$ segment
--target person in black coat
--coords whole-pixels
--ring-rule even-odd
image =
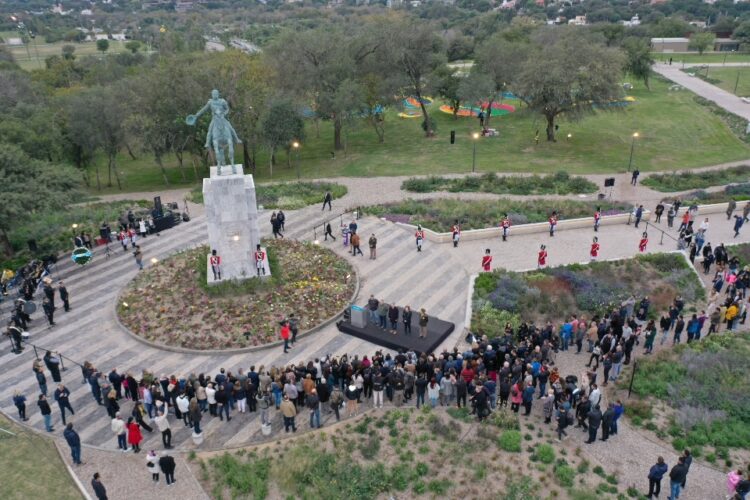
[[[174,475],[176,464],[174,459],[171,455],[164,454],[159,460],[159,466],[165,476],[168,487],[172,485],[176,482]]]
[[[71,450],[71,454],[74,465],[83,465],[80,458],[81,452],[81,445],[80,438],[76,431],[73,428],[73,423],[68,423],[65,430],[64,429],[63,435]]]
[[[70,311],[69,294],[66,287],[63,282],[64,281],[59,281],[58,285],[58,289],[60,297],[63,303],[65,313],[66,312]]]
[[[58,388],[54,391],[54,399],[58,404],[61,414],[61,418],[64,426],[66,423],[65,413],[66,409],[70,412],[73,416],[75,413],[69,401],[70,391],[63,384],[59,384]]]
[[[599,428],[602,423],[602,414],[598,406],[594,406],[587,414],[588,422],[588,427],[589,439],[585,442],[588,444],[594,443],[596,440],[596,436]]]
[[[59,366],[60,366],[60,361],[58,357],[52,355],[51,351],[46,351],[46,352],[43,358],[45,365],[50,372],[51,375],[54,382],[59,383],[61,382],[61,378]]]
[[[42,307],[45,315],[48,321],[49,326],[55,326],[54,317],[54,305],[47,296],[43,300]]]
[[[609,403],[607,409],[602,416],[602,441],[607,441],[610,433],[612,422],[614,418],[614,408],[612,403]]]
[[[55,291],[49,278],[44,278],[43,290],[45,298],[49,300],[51,304],[53,309],[55,308],[54,299],[55,301]]]
[[[490,411],[488,405],[488,395],[486,391],[483,386],[477,385],[475,389],[475,393],[472,398],[478,419],[480,422],[489,415]]]
[[[108,500],[106,489],[100,480],[100,475],[97,471],[93,476],[91,483],[92,488],[96,495],[98,500]]]

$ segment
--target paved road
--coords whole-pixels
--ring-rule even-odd
[[[743,102],[739,97],[700,79],[689,75],[681,70],[678,66],[674,65],[656,64],[653,69],[658,73],[678,84],[707,99],[714,102],[721,107],[730,112],[747,120],[750,120],[750,104]]]

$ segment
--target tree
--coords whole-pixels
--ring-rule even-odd
[[[636,37],[629,37],[623,41],[623,47],[626,57],[625,71],[642,80],[646,86],[650,91],[649,83],[649,79],[652,73],[652,67],[655,62],[651,55],[651,50],[649,42],[645,39]]]
[[[738,25],[734,30],[732,34],[732,38],[738,41],[743,45],[750,44],[750,20],[747,20]]]
[[[351,109],[342,109],[338,106],[343,102],[338,96],[344,82],[357,80],[363,73],[361,69],[368,59],[373,56],[383,42],[374,37],[367,31],[349,33],[338,27],[327,27],[301,32],[290,32],[280,37],[268,52],[279,79],[279,86],[292,94],[301,101],[310,103],[314,112],[323,119],[332,121],[334,128],[334,149],[339,150],[343,148],[341,137],[343,122],[342,118]]]
[[[398,19],[383,27],[384,33],[388,43],[387,52],[390,56],[393,66],[400,70],[400,75],[404,87],[408,87],[409,91],[419,102],[423,117],[422,127],[427,138],[434,135],[434,125],[428,114],[423,98],[430,78],[435,70],[441,67],[445,62],[442,41],[435,33],[432,26],[424,22],[411,19]]]
[[[462,100],[459,90],[463,77],[457,75],[455,70],[446,65],[435,70],[435,75],[436,79],[435,88],[439,96],[446,100],[453,109],[453,115],[455,121],[458,117],[458,113]]]
[[[221,90],[231,109],[231,121],[238,135],[242,140],[244,170],[254,172],[257,167],[256,156],[262,141],[259,123],[261,113],[266,107],[272,90],[274,75],[272,70],[260,56],[251,56],[239,51],[233,50],[212,54],[206,63],[206,71],[201,75],[202,87],[207,90],[218,81],[221,86]],[[197,145],[202,148],[203,143]],[[197,153],[196,149],[190,152]]]
[[[62,46],[61,50],[63,58],[64,59],[69,60],[73,60],[75,59],[75,55],[74,55],[76,48],[74,45],[70,44],[66,44]]]
[[[103,53],[105,53],[109,48],[109,41],[106,39],[100,39],[96,41],[96,46],[97,50]]]
[[[278,99],[271,103],[262,117],[260,125],[264,141],[269,151],[269,172],[271,177],[273,174],[273,167],[275,163],[275,153],[281,147],[288,146],[295,140],[300,141],[304,139],[304,122],[291,101],[287,99]]]
[[[125,48],[131,52],[133,54],[137,53],[141,46],[140,42],[136,40],[131,40],[125,43]]]
[[[543,32],[536,40],[528,59],[512,85],[512,90],[534,111],[543,115],[547,123],[546,132],[548,141],[555,141],[555,119],[563,113],[570,119],[576,119],[595,110],[615,110],[620,108],[607,106],[610,101],[621,98],[622,92],[620,81],[625,59],[620,51],[597,43],[580,30],[563,28]]]
[[[449,61],[453,61],[469,59],[473,56],[474,46],[474,40],[470,37],[459,35],[452,38],[448,44],[447,51],[447,57]]]
[[[478,82],[491,81],[492,89],[490,93],[485,95],[488,109],[486,113],[485,125],[489,126],[492,106],[498,97],[507,90],[509,84],[521,70],[522,65],[528,57],[529,47],[528,43],[517,41],[507,41],[500,35],[496,35],[487,40],[477,48],[475,66],[478,72],[486,75],[486,79],[479,79]]]
[[[708,32],[702,32],[700,33],[696,33],[691,36],[688,46],[689,49],[697,50],[701,56],[707,48],[713,47],[716,36],[714,33]]]
[[[14,253],[9,237],[9,231],[39,211],[62,209],[77,196],[80,177],[73,168],[60,164],[54,164],[32,159],[25,155],[21,149],[12,144],[3,144],[0,148],[0,176],[3,180],[0,184],[0,198],[4,201],[0,205],[0,248],[6,257],[12,257]]]
[[[689,24],[683,19],[674,16],[660,19],[652,29],[652,36],[657,37],[684,37],[695,31],[695,27]]]

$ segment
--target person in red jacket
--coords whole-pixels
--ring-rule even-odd
[[[548,254],[547,255],[546,247],[545,245],[541,245],[540,250],[538,253],[538,268],[542,268],[546,266],[546,262]]]
[[[140,431],[139,424],[135,421],[133,417],[129,417],[126,426],[128,433],[128,441],[132,446],[135,453],[140,452],[140,443],[143,439],[142,435]]]
[[[594,228],[595,232],[598,232],[599,224],[600,226],[601,215],[601,211],[600,207],[597,207],[597,208],[594,215]]]
[[[600,245],[598,242],[598,238],[594,236],[590,251],[591,260],[593,261],[597,259],[599,254],[600,249]]]
[[[214,280],[221,280],[221,257],[217,253],[217,252],[214,248],[209,259],[214,278]]]
[[[556,211],[553,211],[551,216],[550,216],[548,220],[549,224],[549,233],[552,238],[553,238],[556,227],[556,225],[558,221],[558,216]]]
[[[289,342],[291,330],[288,321],[284,321],[281,326],[280,334],[282,339],[284,340],[284,353],[287,353],[290,347]]]
[[[641,240],[640,238],[639,246],[639,250],[641,253],[645,252],[648,242],[648,237],[646,232],[643,232]]]
[[[485,254],[482,259],[482,264],[481,262],[482,267],[485,272],[490,272],[491,270],[492,256],[489,254],[491,253],[490,249],[486,249]]]
[[[416,230],[415,235],[417,250],[419,252],[421,252],[422,248],[422,244],[424,239],[424,231],[421,226],[422,225],[418,225]]]
[[[507,214],[504,214],[504,216],[500,224],[502,231],[502,240],[507,242],[507,238],[511,224],[511,222]]]
[[[265,274],[264,261],[266,257],[265,252],[262,251],[260,244],[258,244],[254,253],[254,257],[255,259],[257,276],[261,276],[261,272],[264,276]]]

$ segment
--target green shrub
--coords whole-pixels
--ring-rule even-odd
[[[586,460],[584,459],[578,464],[577,469],[578,474],[583,474],[587,472],[589,468],[590,463]]]
[[[687,441],[683,438],[679,438],[679,437],[673,439],[672,444],[675,450],[680,451],[684,450],[687,446]]]
[[[270,467],[270,459],[266,458],[252,460],[245,462],[231,455],[225,453],[216,457],[209,459],[212,473],[216,476],[217,485],[223,485],[231,490],[235,496],[246,495],[251,495],[255,498],[262,499],[268,495],[268,482]]]
[[[540,444],[536,446],[535,454],[538,460],[543,463],[548,464],[554,462],[555,456],[554,448],[548,444]]]
[[[503,450],[509,452],[516,452],[516,453],[521,451],[521,443],[522,437],[520,432],[515,430],[507,430],[503,432],[498,440],[498,446]]]
[[[427,485],[426,484],[423,480],[419,479],[414,482],[412,488],[414,493],[420,495],[426,493],[427,489]]]
[[[606,475],[604,469],[600,466],[596,465],[592,470],[592,472],[602,477],[606,477],[604,476]]]
[[[375,433],[370,435],[365,443],[361,444],[359,448],[360,452],[365,459],[371,460],[379,454],[380,450],[380,437]]]
[[[427,484],[427,490],[432,493],[438,495],[444,495],[448,490],[450,486],[450,481],[443,479],[432,479]]]
[[[472,422],[474,419],[470,414],[468,409],[465,407],[458,408],[456,407],[448,407],[446,413],[451,417],[466,423]]]
[[[567,488],[568,487],[573,487],[576,471],[566,464],[558,464],[554,469],[555,478],[560,485]]]
[[[516,430],[520,429],[520,424],[517,415],[506,408],[505,408],[494,411],[489,419],[490,423],[502,429],[509,430]],[[520,432],[519,434],[519,442],[520,440]]]

